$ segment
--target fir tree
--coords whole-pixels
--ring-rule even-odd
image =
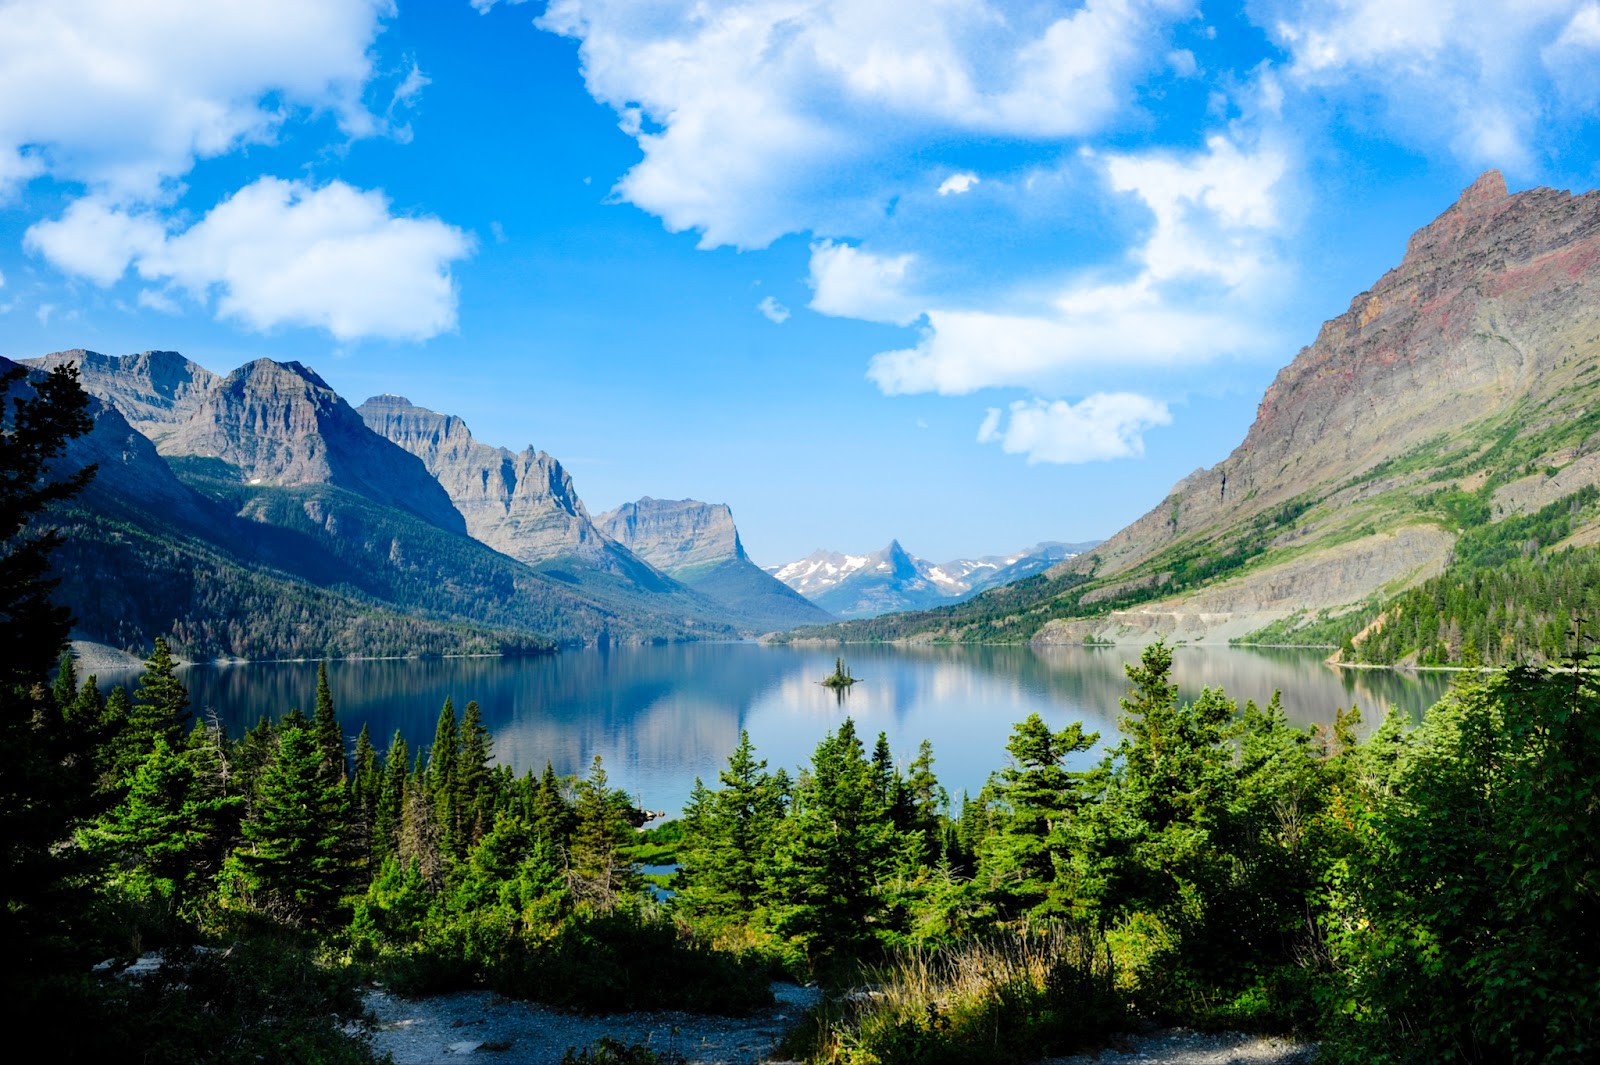
[[[456,768],[455,792],[456,820],[460,830],[463,851],[476,843],[493,824],[493,805],[490,790],[492,779],[489,771],[491,738],[488,729],[483,725],[479,705],[474,699],[466,704],[459,731],[459,756]]]
[[[294,922],[326,920],[338,898],[344,873],[341,848],[345,814],[344,791],[323,774],[322,751],[313,732],[304,726],[284,724],[277,729],[277,749],[257,785],[254,807],[241,829],[244,839],[231,861],[236,871],[233,891],[258,907]]]
[[[578,783],[569,856],[569,884],[574,898],[601,911],[608,911],[638,886],[630,864],[620,853],[632,832],[625,813],[629,807],[625,796],[610,789],[601,758],[596,755],[586,778]]]
[[[326,661],[319,664],[315,709],[313,717],[313,730],[321,755],[322,772],[330,779],[342,783],[346,782],[347,771],[344,735],[338,723],[327,675]]]

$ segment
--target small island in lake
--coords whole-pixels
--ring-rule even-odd
[[[835,672],[820,682],[824,686],[839,691],[846,690],[859,680],[852,676],[840,657],[836,661]]]

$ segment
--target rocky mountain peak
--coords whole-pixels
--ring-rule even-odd
[[[692,500],[659,500],[648,496],[598,517],[595,522],[605,534],[625,546],[650,564],[672,575],[733,560],[748,561],[729,507],[725,504],[710,504]]]
[[[649,573],[596,528],[563,465],[544,451],[528,448],[519,453],[477,442],[462,419],[418,406],[401,396],[387,394],[368,398],[357,410],[368,427],[421,460],[464,517],[471,537],[524,562],[536,563],[571,556],[602,569],[649,580]]]
[[[162,454],[213,457],[238,467],[245,482],[290,487],[324,482],[409,510],[440,528],[465,533],[465,523],[420,461],[367,428],[362,418],[311,369],[298,362],[281,363],[262,358],[240,367],[202,395],[192,416],[158,442]]]
[[[1225,459],[1182,480],[1160,505],[1097,549],[1092,558],[1062,563],[1062,569],[1091,567],[1104,580],[1184,543],[1228,543],[1246,527],[1281,529],[1274,543],[1286,544],[1355,524],[1361,501],[1401,484],[1383,473],[1388,465],[1456,438],[1467,455],[1480,452],[1488,439],[1529,424],[1550,425],[1580,418],[1590,389],[1583,376],[1600,320],[1600,191],[1579,196],[1545,187],[1510,193],[1500,172],[1488,171],[1410,239],[1404,259],[1323,326],[1314,343],[1300,351],[1268,388],[1244,441]],[[1451,536],[1429,538],[1432,554],[1408,556],[1392,545],[1410,541],[1383,531],[1393,517],[1377,513],[1365,539],[1347,539],[1342,550],[1362,556],[1368,581],[1380,584],[1440,566]],[[1336,600],[1331,581],[1323,591],[1297,591],[1299,605]],[[1335,507],[1303,522],[1294,517],[1317,505]],[[1474,438],[1467,427],[1506,421]],[[1355,583],[1337,595],[1362,596],[1370,590]]]
[[[203,396],[223,379],[174,351],[148,351],[133,355],[110,356],[84,349],[72,349],[25,361],[27,365],[46,370],[65,364],[77,367],[84,389],[118,411],[131,426],[157,442],[194,414]]]

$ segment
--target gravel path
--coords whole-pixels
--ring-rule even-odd
[[[598,1016],[567,1014],[482,991],[410,999],[378,989],[367,994],[366,1007],[378,1018],[372,1044],[379,1055],[390,1053],[396,1065],[428,1065],[462,1061],[465,1055],[509,1065],[558,1065],[568,1047],[586,1048],[605,1035],[629,1043],[643,1043],[659,1050],[675,1049],[695,1065],[755,1065],[768,1060],[779,1037],[818,999],[817,989],[773,984],[777,1005],[747,1018],[722,1018],[676,1012],[627,1013]]]
[[[1309,1065],[1316,1060],[1316,1044],[1299,1043],[1280,1037],[1261,1036],[1235,1032],[1201,1032],[1179,1028],[1123,1037],[1099,1052],[1052,1059],[1046,1065]]]
[[[568,1048],[588,1048],[603,1036],[681,1053],[694,1065],[759,1065],[770,1062],[778,1039],[819,999],[817,989],[774,983],[775,1006],[748,1018],[721,1018],[675,1012],[628,1013],[599,1016],[568,1014],[486,992],[470,992],[410,999],[378,989],[367,993],[366,1006],[377,1018],[373,1043],[378,1055],[391,1054],[396,1065],[447,1065],[469,1056],[506,1065],[558,1065]],[[1311,1065],[1316,1056],[1316,1045],[1241,1033],[1169,1029],[1121,1038],[1097,1053],[1054,1059],[1042,1065]]]

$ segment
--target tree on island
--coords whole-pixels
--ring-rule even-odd
[[[846,689],[859,680],[853,677],[843,662],[842,657],[836,657],[836,664],[835,671],[820,683],[824,686],[837,690]]]

